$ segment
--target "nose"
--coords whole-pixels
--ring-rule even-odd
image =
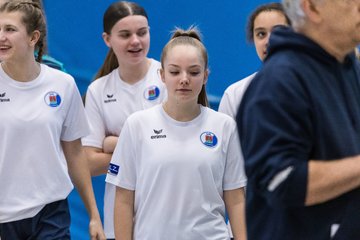
[[[0,40],[2,40],[2,41],[6,39],[4,32],[1,30],[0,31]]]
[[[131,44],[135,45],[139,43],[140,41],[138,36],[136,35],[138,34],[133,34],[131,37]]]
[[[185,72],[184,71],[181,75],[181,77],[180,84],[183,85],[188,85],[189,83],[189,77],[187,73]]]
[[[269,33],[264,40],[265,40],[265,47],[268,48],[270,35]]]

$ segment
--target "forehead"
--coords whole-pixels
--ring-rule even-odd
[[[22,19],[23,15],[20,11],[16,11],[12,12],[0,12],[0,24],[3,25],[12,25],[17,26],[19,27],[25,25],[22,23]]]
[[[272,10],[268,11],[263,11],[258,14],[254,20],[254,29],[258,28],[259,27],[272,27],[276,25],[287,25],[286,17],[285,16],[282,12],[275,10]]]
[[[169,48],[167,55],[167,59],[166,60],[169,64],[177,62],[187,62],[190,64],[188,65],[193,65],[195,63],[200,64],[204,64],[204,60],[202,56],[200,48],[196,47],[197,46],[190,45],[180,44],[182,45],[178,45],[171,47],[173,48]]]
[[[317,0],[321,3],[318,4],[327,4],[331,7],[332,5],[333,9],[335,6],[335,9],[333,10],[337,10],[337,7],[341,7],[354,8],[359,9],[360,0],[339,0],[327,1],[323,1]]]
[[[113,29],[118,31],[123,30],[136,30],[140,28],[148,27],[148,21],[146,17],[139,15],[132,15],[125,17],[116,22],[116,23],[113,27]]]

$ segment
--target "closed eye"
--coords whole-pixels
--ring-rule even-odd
[[[6,32],[12,32],[16,31],[16,28],[15,28],[11,26],[6,26],[2,29]]]
[[[200,74],[200,71],[195,71],[197,72],[190,72],[191,77],[192,76],[196,76]]]
[[[144,29],[140,31],[136,34],[140,37],[144,37],[143,36],[147,35],[148,31],[148,29]]]
[[[126,39],[130,37],[132,35],[128,32],[121,32],[119,35],[119,37]]]

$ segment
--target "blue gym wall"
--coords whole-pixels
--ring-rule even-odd
[[[169,38],[171,30],[176,26],[186,28],[193,24],[197,25],[203,33],[203,40],[209,52],[210,74],[207,89],[213,103],[212,107],[217,108],[216,103],[228,85],[256,71],[260,65],[254,47],[245,41],[245,24],[250,13],[257,5],[271,1],[257,0],[229,0],[219,1],[209,0],[205,1],[193,0],[159,0],[155,1],[147,0],[136,1],[148,11],[151,38],[150,57],[159,59],[162,48]],[[50,55],[64,63],[65,68],[75,79],[82,94],[84,94],[96,71],[100,67],[107,52],[107,48],[102,39],[102,16],[105,9],[114,1],[106,0],[65,0],[61,1],[51,0],[43,0],[48,24],[48,46]],[[69,197],[72,217],[72,239],[78,240],[89,239],[87,232],[88,228],[88,217],[76,191],[73,191]],[[98,177],[93,179],[96,197],[102,215],[104,177]]]

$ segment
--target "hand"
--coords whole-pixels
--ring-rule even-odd
[[[100,220],[90,220],[89,227],[89,231],[91,239],[92,240],[106,240],[106,237],[103,230],[102,224]]]

